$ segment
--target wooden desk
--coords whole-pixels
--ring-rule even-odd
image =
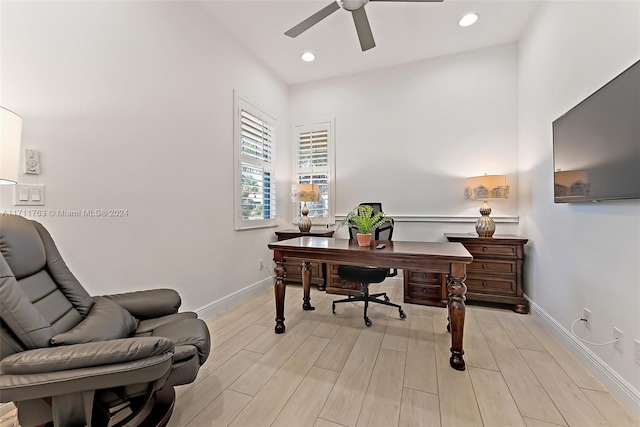
[[[302,232],[297,228],[292,230],[287,230],[275,231],[278,241],[305,236],[316,237],[333,237],[334,230],[312,230],[308,232]],[[327,277],[326,264],[315,262],[311,264],[312,273],[311,278],[311,284],[316,284],[320,291],[326,291]],[[287,283],[297,283],[302,284],[302,264],[303,260],[290,258],[286,261],[287,277]]]
[[[341,239],[317,237],[301,237],[272,243],[267,246],[274,251],[275,273],[274,285],[275,291],[276,318],[275,333],[285,333],[284,315],[286,258],[304,259],[303,266],[303,310],[313,310],[310,301],[310,261],[333,262],[349,265],[363,265],[394,268],[426,270],[448,274],[447,288],[448,292],[448,307],[451,336],[451,352],[450,365],[457,370],[465,370],[465,363],[463,357],[463,338],[465,314],[465,299],[466,287],[464,283],[466,272],[466,265],[471,263],[473,258],[461,243],[419,242],[384,241],[386,248],[378,250],[374,247],[381,242],[373,241],[369,247],[358,247],[357,242],[346,239]]]

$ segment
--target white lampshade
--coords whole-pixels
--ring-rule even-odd
[[[320,190],[318,184],[293,184],[292,187],[291,197],[293,202],[315,202],[319,201],[320,197]]]
[[[19,176],[19,167],[21,140],[21,136],[22,118],[15,113],[0,106],[0,185],[16,184]]]

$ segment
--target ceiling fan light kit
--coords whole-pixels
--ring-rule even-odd
[[[401,1],[408,2],[440,2],[444,0],[336,0],[331,3],[287,31],[284,34],[290,37],[295,38],[337,10],[342,9],[351,12],[354,22],[362,51],[366,51],[376,46],[375,42],[364,6],[371,1],[392,1],[397,2]]]
[[[353,11],[358,9],[362,7],[367,4],[370,0],[336,0],[336,1],[340,7],[348,11]]]

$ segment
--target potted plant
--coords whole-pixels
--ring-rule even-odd
[[[359,205],[352,209],[341,222],[339,227],[347,225],[346,226],[354,228],[358,231],[356,235],[359,246],[367,246],[371,244],[372,232],[386,222],[391,222],[392,218],[381,212],[373,214],[373,208],[368,205]]]

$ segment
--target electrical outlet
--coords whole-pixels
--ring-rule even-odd
[[[583,317],[585,326],[589,329],[591,329],[591,312],[589,309],[585,308],[583,310]]]
[[[636,339],[634,341],[634,359],[635,363],[640,364],[640,340]]]
[[[615,326],[614,329],[614,339],[618,340],[614,343],[614,348],[620,352],[622,353],[623,351],[623,332],[617,328]]]
[[[259,269],[260,270],[264,269],[264,263],[262,259],[261,259],[258,261]]]

